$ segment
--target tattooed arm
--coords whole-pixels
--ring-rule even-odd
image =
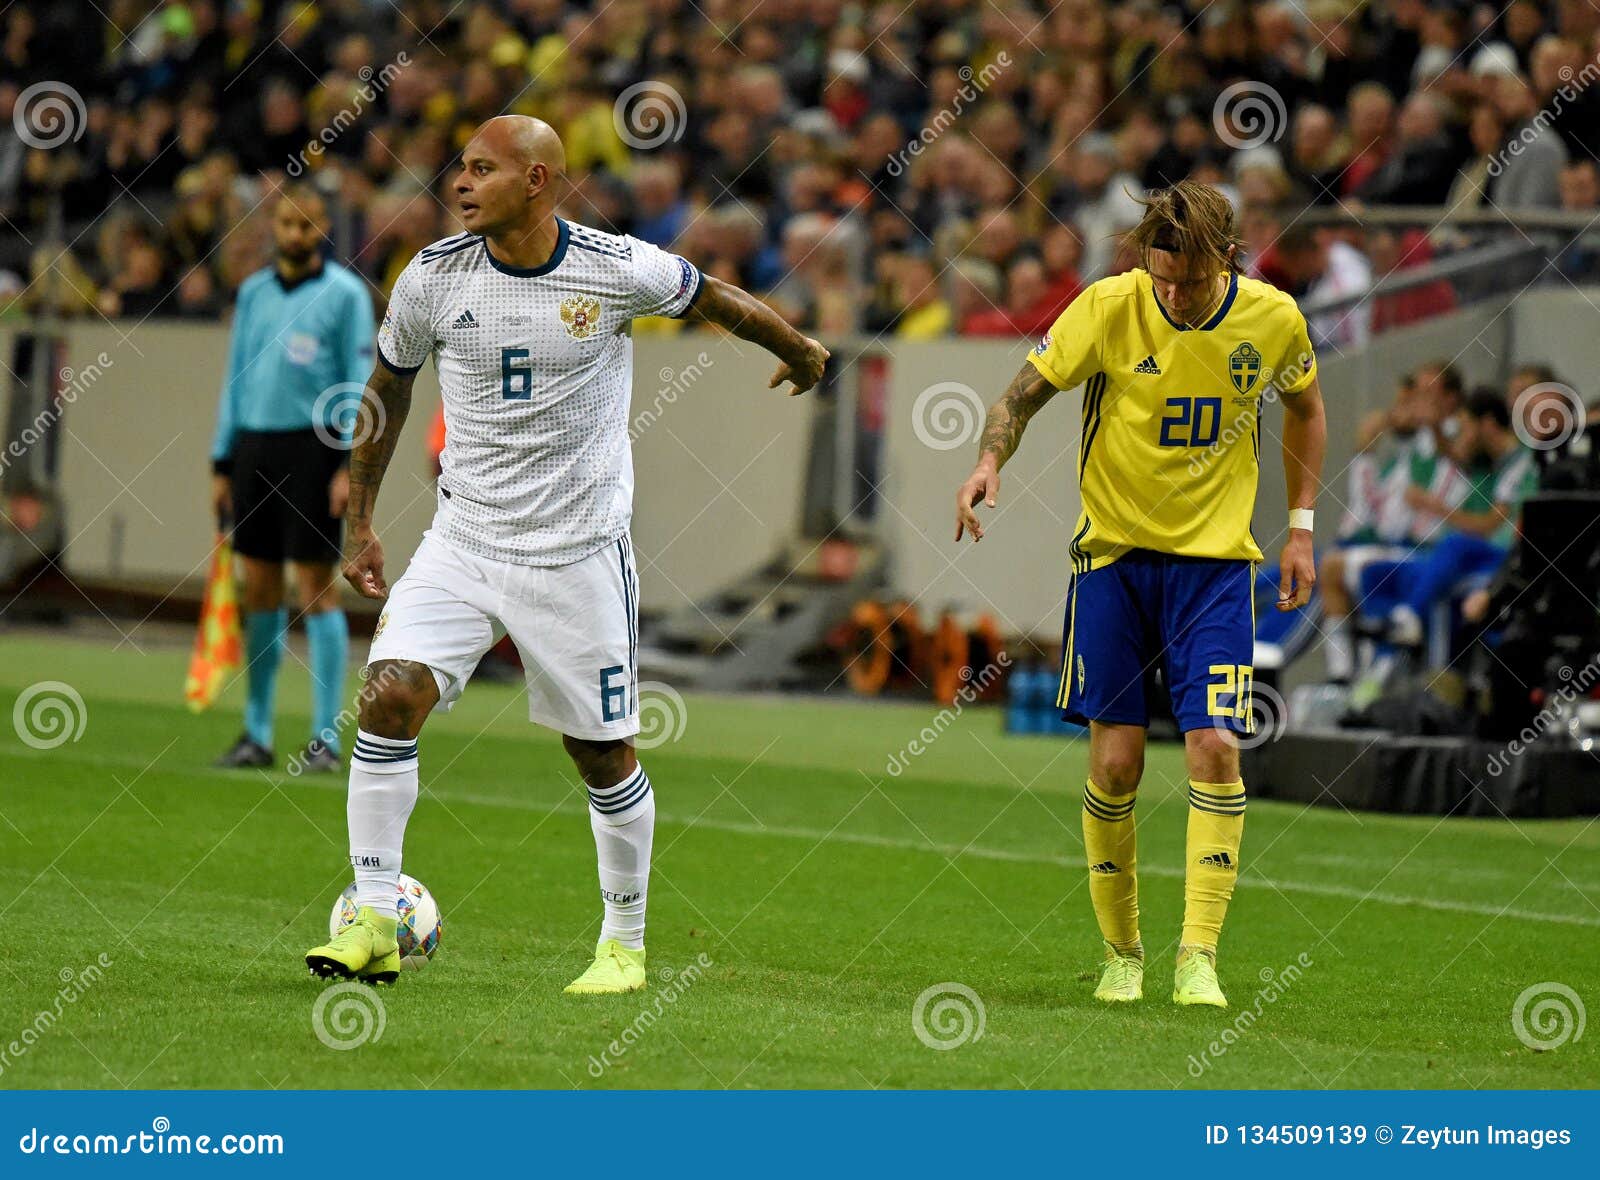
[[[1025,362],[1003,396],[989,409],[980,442],[980,456],[973,472],[957,493],[957,542],[968,532],[974,541],[982,540],[983,530],[973,510],[980,500],[990,507],[996,506],[1000,483],[998,472],[1016,451],[1029,420],[1058,391],[1033,364]]]
[[[756,297],[736,286],[706,275],[702,289],[683,318],[718,325],[734,335],[759,345],[784,361],[768,384],[774,389],[786,381],[793,382],[791,396],[806,392],[820,380],[830,352],[816,340],[806,337]]]
[[[345,514],[345,535],[343,551],[343,575],[364,597],[382,599],[388,594],[383,575],[384,560],[382,547],[372,526],[373,511],[381,482],[393,455],[410,406],[415,373],[398,374],[380,361],[367,381],[357,422],[354,428],[355,445],[349,467],[349,488]]]

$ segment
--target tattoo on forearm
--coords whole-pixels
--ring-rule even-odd
[[[370,524],[380,484],[396,448],[410,405],[414,375],[398,375],[380,363],[375,368],[365,387],[361,413],[357,420],[358,441],[352,452],[349,467],[349,497],[346,510],[347,525]]]
[[[739,287],[705,275],[703,288],[685,318],[715,324],[735,335],[758,345],[791,364],[805,357],[805,337],[773,310],[754,296]]]
[[[1016,451],[1029,420],[1057,391],[1032,365],[1025,363],[1004,394],[989,410],[980,441],[979,461],[986,455],[993,455],[999,468],[1003,466]]]

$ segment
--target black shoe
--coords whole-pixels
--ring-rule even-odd
[[[312,738],[304,749],[297,757],[302,773],[339,773],[342,769],[342,764],[338,755],[319,738]]]
[[[232,748],[213,763],[214,767],[231,769],[242,768],[267,768],[274,765],[275,756],[272,750],[257,743],[247,734],[241,734]]]

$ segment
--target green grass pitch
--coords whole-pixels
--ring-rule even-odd
[[[1004,736],[994,708],[961,714],[896,778],[884,768],[935,716],[934,706],[803,699],[689,697],[682,736],[642,756],[657,787],[659,814],[650,913],[650,991],[614,1000],[563,997],[597,935],[599,901],[584,799],[554,734],[527,725],[519,692],[476,684],[451,716],[434,718],[422,737],[423,793],[408,837],[406,868],[434,889],[446,918],[444,947],[428,969],[381,993],[382,1035],[350,1051],[327,1048],[313,1030],[313,1005],[325,988],[302,965],[346,879],[343,781],[207,769],[238,728],[239,687],[214,711],[195,718],[181,707],[182,652],[10,634],[0,639],[0,706],[41,680],[66,682],[84,697],[86,722],[78,740],[38,750],[0,723],[0,1087],[1581,1087],[1600,1081],[1595,1034],[1537,1053],[1514,1034],[1513,1004],[1529,985],[1555,982],[1600,1001],[1600,828],[1589,821],[1509,822],[1380,816],[1253,801],[1221,963],[1232,1010],[1179,1010],[1169,1003],[1171,955],[1181,913],[1184,777],[1177,747],[1152,748],[1139,807],[1144,934],[1151,959],[1145,1003],[1108,1011],[1090,997],[1099,951],[1078,836],[1086,744]],[[912,1026],[917,997],[938,984],[963,984],[982,1006],[981,1034],[947,1051],[927,1047]],[[305,728],[305,673],[286,660],[279,750],[291,750]],[[928,1002],[929,1037],[960,1037],[956,1011]]]

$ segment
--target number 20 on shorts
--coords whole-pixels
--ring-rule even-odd
[[[1248,721],[1251,717],[1251,696],[1253,688],[1253,665],[1213,664],[1207,670],[1214,679],[1207,689],[1207,714],[1214,717],[1229,717]]]

